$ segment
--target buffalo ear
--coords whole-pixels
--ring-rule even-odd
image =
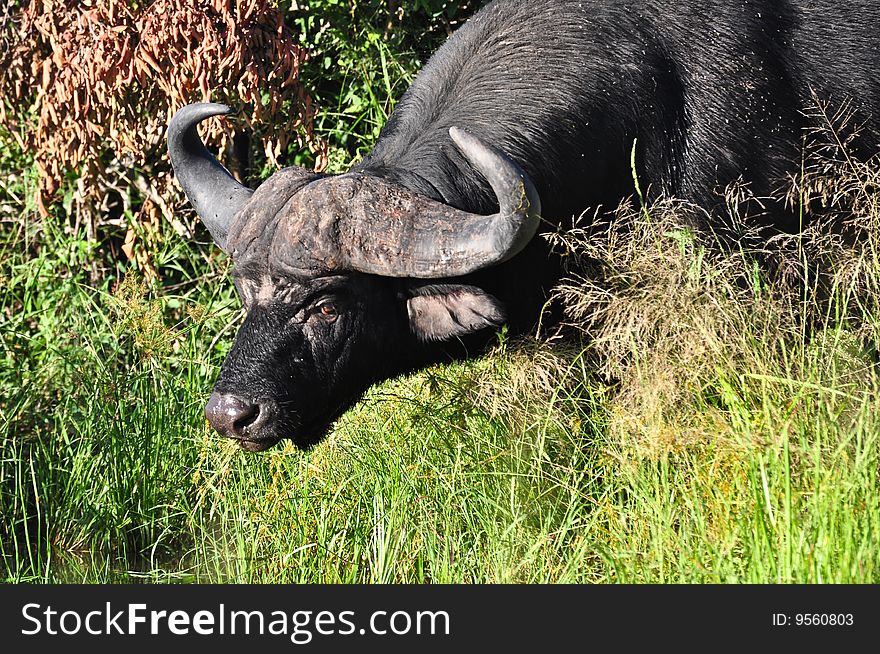
[[[443,341],[467,335],[489,327],[497,327],[503,324],[506,318],[503,307],[495,297],[474,286],[433,284],[411,288],[407,306],[411,331],[424,341]]]

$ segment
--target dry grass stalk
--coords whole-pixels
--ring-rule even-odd
[[[877,161],[861,163],[848,152],[849,141],[840,139],[841,117],[832,115],[805,154],[804,172],[787,191],[803,208],[808,225],[800,234],[763,237],[736,213],[737,201],[731,196],[729,224],[745,225],[742,249],[718,248],[689,228],[697,208],[666,198],[644,209],[627,203],[606,221],[589,215],[582,226],[549,237],[557,249],[567,253],[572,273],[556,290],[556,299],[564,305],[568,326],[581,333],[598,372],[614,388],[609,415],[611,433],[622,446],[653,455],[708,443],[734,451],[781,439],[780,429],[801,411],[834,410],[843,421],[851,413],[842,405],[871,391],[878,378],[872,356],[880,341],[880,170]]]

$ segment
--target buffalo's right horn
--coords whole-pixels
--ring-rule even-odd
[[[503,152],[459,128],[453,127],[449,131],[452,141],[469,163],[485,177],[496,196],[500,211],[491,215],[469,213],[390,184],[378,178],[345,176],[329,180],[328,189],[358,199],[347,208],[348,218],[332,229],[337,232],[345,266],[362,272],[395,277],[438,278],[463,276],[508,260],[518,254],[535,235],[540,222],[541,202],[538,192],[524,170]],[[342,216],[344,211],[337,207],[325,211],[329,215]]]
[[[167,138],[168,150],[176,176],[190,202],[218,245],[225,251],[228,231],[233,218],[248,201],[253,191],[239,183],[208,151],[198,135],[197,124],[210,117],[229,114],[230,109],[227,105],[212,103],[197,103],[188,105],[177,111],[169,124]]]

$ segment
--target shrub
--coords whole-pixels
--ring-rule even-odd
[[[37,0],[13,7],[4,17],[0,54],[0,125],[16,138],[23,151],[32,153],[39,175],[35,201],[44,218],[68,175],[76,179],[71,198],[76,204],[77,221],[87,220],[94,238],[96,223],[117,220],[126,212],[135,212],[134,220],[158,229],[162,215],[171,220],[181,195],[171,180],[164,142],[165,126],[176,109],[191,101],[228,101],[236,107],[246,104],[242,121],[231,124],[214,120],[206,128],[208,145],[228,148],[240,131],[251,133],[257,125],[272,128],[271,134],[260,134],[265,156],[274,165],[292,137],[318,154],[318,166],[322,166],[322,146],[311,131],[315,108],[299,81],[300,69],[309,56],[283,21],[282,11],[270,0],[158,0],[154,2],[107,0]],[[134,230],[129,229],[129,256]],[[178,231],[188,229],[175,221]]]

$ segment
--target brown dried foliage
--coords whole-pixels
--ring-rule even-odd
[[[255,124],[272,125],[273,135],[262,142],[267,159],[275,165],[292,137],[317,153],[320,167],[322,148],[312,133],[314,106],[298,81],[300,68],[308,54],[296,43],[275,3],[269,0],[34,0],[14,11],[12,23],[0,37],[5,45],[0,50],[0,123],[17,138],[22,149],[33,152],[40,174],[37,205],[45,216],[67,173],[76,170],[79,177],[76,198],[80,209],[97,209],[105,200],[108,189],[136,189],[145,199],[140,218],[153,223],[164,213],[169,220],[179,193],[169,179],[164,143],[165,126],[176,109],[192,101],[227,101],[237,108],[246,105],[239,125],[250,130]],[[223,121],[211,121],[204,136],[209,145],[225,147],[234,135],[234,128]],[[135,180],[132,169],[144,169],[148,173]]]

